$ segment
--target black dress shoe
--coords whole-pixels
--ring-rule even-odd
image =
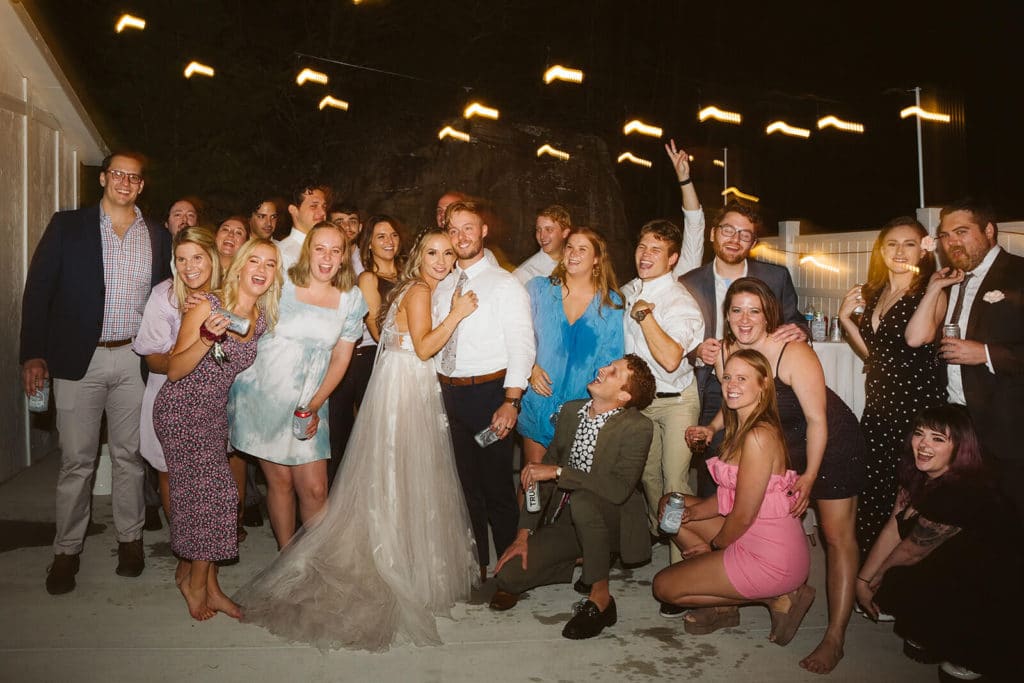
[[[155,531],[164,528],[160,516],[160,506],[146,506],[145,511],[145,515],[144,530],[149,531]]]
[[[141,539],[129,542],[119,542],[118,549],[118,564],[116,570],[116,574],[126,577],[136,577],[141,574],[145,566],[143,543]]]
[[[617,620],[617,615],[615,601],[611,598],[607,608],[602,612],[595,603],[589,600],[585,600],[564,628],[562,634],[564,638],[577,640],[588,639],[597,636],[606,627],[614,625]]]
[[[73,590],[76,585],[75,576],[79,570],[80,563],[78,554],[71,555],[65,554],[55,554],[53,562],[47,571],[46,586],[46,591],[52,595],[64,594]]]
[[[519,599],[519,595],[503,591],[499,589],[494,594],[489,604],[489,609],[496,611],[505,611],[514,607],[517,603]]]
[[[573,587],[576,592],[583,595],[589,595],[593,585],[585,583],[581,578],[574,583]]]
[[[262,527],[264,523],[259,503],[254,505],[246,506],[243,511],[242,522],[245,527]]]

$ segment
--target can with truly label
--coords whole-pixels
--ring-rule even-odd
[[[498,436],[489,426],[479,432],[474,436],[475,440],[480,447],[484,448],[500,440]]]
[[[294,437],[300,440],[304,440],[308,439],[307,430],[312,420],[313,411],[306,407],[297,407],[294,412],[293,416],[292,431]]]
[[[539,493],[539,483],[535,481],[526,489],[525,496],[525,507],[528,512],[535,513],[540,511],[541,507]]]
[[[45,378],[41,387],[37,388],[35,392],[28,397],[28,407],[29,411],[39,413],[45,412],[48,409],[50,393],[50,382],[49,378]]]
[[[945,324],[942,328],[942,338],[960,338],[961,333],[959,324]]]
[[[662,532],[673,535],[677,533],[680,529],[682,516],[685,509],[685,499],[682,493],[674,492],[670,494],[659,522],[659,527]]]

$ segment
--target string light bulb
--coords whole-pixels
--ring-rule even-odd
[[[647,124],[635,118],[624,125],[623,132],[626,136],[635,132],[639,134],[657,138],[661,138],[663,134],[662,128]]]
[[[208,77],[213,77],[215,74],[215,70],[209,66],[196,61],[191,61],[186,67],[184,71],[184,76],[189,79],[196,74]]]
[[[325,86],[329,80],[327,74],[309,68],[305,68],[296,76],[296,81],[297,85],[301,86],[308,82],[314,82]]]
[[[709,106],[700,110],[698,114],[699,121],[703,122],[710,118],[721,122],[733,124],[738,124],[742,123],[742,116],[738,112],[734,112],[723,110],[715,106]]]
[[[799,263],[802,265],[810,265],[822,270],[833,273],[839,273],[840,271],[839,267],[823,261],[814,255],[806,255],[800,258]]]
[[[791,137],[799,137],[805,139],[809,138],[811,133],[809,129],[792,126],[781,120],[777,120],[769,124],[766,128],[766,134],[771,134],[778,132]]]
[[[146,22],[144,19],[128,14],[123,14],[119,19],[115,27],[116,33],[121,33],[126,28],[130,28],[140,30],[144,30],[146,26]]]
[[[833,127],[842,131],[862,134],[865,129],[863,124],[842,120],[832,114],[818,119],[817,126],[819,130],[828,127]]]
[[[730,186],[721,192],[722,197],[728,197],[728,195],[733,194],[738,198],[753,202],[759,202],[760,198],[756,196],[742,192],[734,186]]]
[[[555,65],[548,69],[544,74],[543,79],[546,84],[550,84],[555,80],[559,80],[578,84],[582,82],[584,75],[581,70],[566,67],[559,65]]]
[[[322,110],[329,107],[345,111],[349,110],[349,103],[343,100],[338,99],[330,95],[326,95],[320,102],[318,106],[319,110]]]
[[[646,159],[636,156],[628,151],[619,155],[616,162],[621,163],[628,162],[643,167],[648,168],[652,168],[652,162]]]
[[[438,140],[443,140],[448,137],[465,142],[470,142],[470,135],[464,132],[455,129],[450,126],[446,126],[438,132]]]
[[[490,119],[495,120],[499,119],[499,111],[494,108],[488,107],[478,102],[474,102],[466,107],[463,114],[464,118],[469,119],[475,116],[479,116]]]
[[[916,105],[902,109],[900,113],[900,118],[905,119],[911,116],[916,116],[923,120],[945,123],[949,123],[951,119],[949,115],[936,112],[930,112]]]
[[[569,160],[570,156],[568,153],[557,149],[548,144],[545,144],[537,149],[536,154],[538,158],[546,154],[560,160],[565,161]]]

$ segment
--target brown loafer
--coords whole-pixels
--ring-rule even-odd
[[[64,594],[73,591],[76,585],[75,576],[79,570],[80,563],[79,554],[55,554],[53,562],[47,570],[46,591],[52,595]]]
[[[498,589],[493,596],[489,604],[489,609],[496,611],[505,611],[511,609],[516,605],[519,599],[519,595],[507,592]]]
[[[118,547],[118,564],[116,570],[116,574],[126,577],[138,577],[142,572],[145,566],[144,553],[142,539],[129,542],[119,542]]]

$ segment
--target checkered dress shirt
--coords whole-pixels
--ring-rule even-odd
[[[152,269],[152,250],[148,228],[139,209],[135,206],[135,218],[123,238],[119,238],[114,231],[111,217],[100,208],[100,222],[105,290],[104,311],[100,342],[132,339],[137,334],[151,287]]]

